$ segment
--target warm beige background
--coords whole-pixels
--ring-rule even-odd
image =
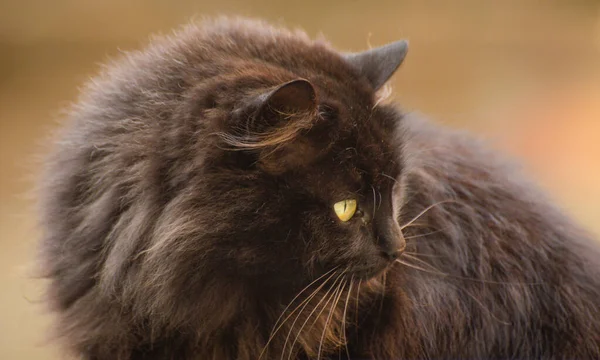
[[[164,31],[195,16],[232,13],[257,16],[304,28],[313,36],[321,32],[340,48],[357,50],[400,38],[410,38],[411,50],[402,71],[394,78],[395,97],[410,109],[418,109],[445,123],[466,128],[488,137],[500,147],[523,159],[535,178],[549,190],[561,205],[592,230],[600,232],[600,2],[591,0],[545,1],[522,0],[472,1],[286,1],[122,0],[0,0],[0,286],[0,359],[60,359],[55,347],[43,345],[44,329],[48,321],[37,304],[41,283],[28,279],[27,268],[31,263],[37,233],[30,191],[36,168],[33,155],[60,115],[60,110],[76,97],[78,87],[97,70],[97,64],[120,50],[138,46],[153,32]]]

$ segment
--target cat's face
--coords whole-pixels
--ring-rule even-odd
[[[391,263],[403,250],[405,245],[395,214],[396,210],[392,194],[397,190],[396,179],[401,171],[398,153],[394,144],[393,132],[388,128],[381,126],[382,122],[393,121],[385,111],[373,110],[367,120],[372,123],[364,127],[360,126],[335,143],[320,158],[294,174],[285,177],[290,198],[294,199],[294,205],[290,210],[301,225],[298,236],[306,241],[306,245],[300,249],[309,271],[313,266],[325,270],[336,266],[362,279],[375,276]],[[356,114],[358,123],[367,114]]]

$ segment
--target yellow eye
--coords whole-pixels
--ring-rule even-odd
[[[345,222],[351,219],[356,212],[357,204],[356,200],[352,199],[347,199],[334,204],[334,210],[336,214],[341,221]]]

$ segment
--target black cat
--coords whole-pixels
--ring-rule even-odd
[[[600,253],[598,244],[499,157],[465,135],[410,116],[380,101],[381,89],[406,56],[407,44],[401,41],[358,54],[342,54],[300,32],[291,32],[254,21],[222,19],[197,26],[192,25],[112,64],[89,85],[73,109],[41,182],[43,272],[51,280],[48,299],[57,315],[56,332],[73,355],[86,359],[308,359],[345,357],[355,359],[600,359]]]

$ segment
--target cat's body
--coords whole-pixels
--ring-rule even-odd
[[[341,56],[325,44],[311,42],[305,35],[277,30],[256,22],[222,20],[199,28],[192,25],[175,37],[157,40],[151,48],[123,59],[95,81],[72,112],[72,123],[63,135],[43,182],[43,261],[45,275],[51,279],[50,301],[59,318],[56,329],[73,353],[86,359],[295,359],[344,356],[381,359],[468,358],[600,358],[600,252],[597,244],[543,197],[509,165],[466,136],[401,113],[388,105],[379,104],[375,93],[402,62],[406,49],[402,42],[362,55]],[[333,204],[358,204],[349,220],[341,218]]]

